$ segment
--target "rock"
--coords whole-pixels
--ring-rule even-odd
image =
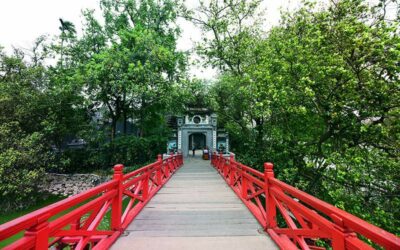
[[[111,177],[102,177],[97,175],[91,174],[72,174],[74,175],[57,174],[47,173],[45,180],[41,183],[40,188],[42,191],[46,191],[56,195],[61,195],[68,196],[77,194],[94,187],[102,183],[111,179]]]

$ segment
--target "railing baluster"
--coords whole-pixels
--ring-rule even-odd
[[[243,199],[247,200],[248,193],[247,180],[245,177],[245,169],[244,171],[242,167],[240,169],[241,178],[242,196]]]
[[[356,233],[345,226],[343,219],[338,216],[335,214],[331,214],[331,218],[335,224],[335,228],[338,229],[334,231],[332,237],[332,246],[334,249],[338,249],[345,248],[346,246],[346,238],[357,237]],[[360,242],[361,247],[357,249],[371,249],[373,248]]]
[[[82,218],[80,218],[76,219],[72,224],[71,222],[71,229],[77,230],[80,229],[80,223],[81,225],[80,220]]]
[[[157,157],[158,166],[157,167],[156,177],[157,183],[158,185],[162,185],[162,165],[163,163],[162,156],[160,153]]]
[[[214,167],[216,164],[215,165],[216,156],[216,152],[213,152],[212,156],[211,157],[211,163]]]
[[[172,151],[170,154],[170,171],[171,173],[174,172],[175,167],[174,164],[174,157]]]
[[[25,232],[24,236],[31,237],[35,237],[35,245],[34,249],[48,249],[48,245],[49,241],[48,242],[49,236],[49,222],[46,220],[48,219],[46,215],[39,218],[37,224],[31,228],[30,228]]]
[[[168,162],[168,167],[170,175],[174,174],[173,173],[173,158],[171,157],[169,157]]]
[[[222,154],[221,152],[218,156],[217,167],[218,172],[221,172],[221,168],[222,158]]]
[[[225,180],[226,178],[227,180],[227,174],[229,165],[228,165],[229,163],[230,162],[225,159],[224,160],[223,168],[222,170],[222,174]]]
[[[175,172],[178,166],[177,161],[177,159],[175,155],[173,156],[173,160],[174,172]]]
[[[266,227],[269,228],[274,228],[277,226],[276,217],[276,205],[274,199],[272,199],[271,194],[269,190],[270,186],[269,180],[270,178],[274,178],[273,165],[273,164],[269,162],[265,162],[264,165],[265,192],[265,203],[266,201],[265,207],[267,214],[266,223]]]
[[[124,166],[121,164],[119,164],[114,166],[114,172],[113,179],[118,181],[117,189],[118,189],[117,195],[113,198],[112,204],[111,215],[111,226],[112,230],[116,231],[120,231],[121,229],[122,204],[123,188],[123,170]]]
[[[164,160],[163,163],[163,168],[166,178],[169,178],[170,174],[169,163],[169,158],[168,158]]]
[[[229,175],[229,183],[233,188],[234,180],[234,155],[232,154],[230,155],[229,164],[229,170],[230,168]]]
[[[142,195],[143,201],[146,201],[148,197],[149,191],[149,179],[150,173],[146,171],[144,174],[145,174],[145,178],[141,181],[143,182],[142,189]]]

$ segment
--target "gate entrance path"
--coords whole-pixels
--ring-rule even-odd
[[[132,222],[118,240],[113,245],[111,249],[228,249],[232,250],[237,249],[279,249],[264,231],[261,226],[243,203],[236,195],[214,168],[210,165],[210,161],[201,160],[200,156],[186,158],[185,163],[159,191]]]

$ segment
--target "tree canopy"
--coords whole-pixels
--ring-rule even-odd
[[[257,22],[245,14],[254,12],[260,7],[258,1],[242,1],[240,6],[236,1],[212,1],[208,5],[202,4],[199,13],[205,13],[205,20],[198,18],[196,12],[190,17],[207,32],[214,34],[200,43],[200,52],[207,58],[210,65],[219,67],[221,74],[212,89],[215,107],[231,137],[232,149],[242,161],[261,170],[264,161],[275,162],[277,177],[320,198],[389,230],[399,233],[399,209],[400,196],[399,181],[400,177],[399,146],[400,77],[399,14],[389,19],[386,7],[399,6],[392,1],[382,1],[373,7],[362,1],[344,0],[334,2],[322,9],[309,2],[305,2],[303,7],[296,11],[283,14],[281,24],[265,34],[255,25],[244,29],[241,24]]]

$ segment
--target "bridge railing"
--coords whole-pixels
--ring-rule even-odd
[[[281,249],[324,249],[331,247],[335,249],[355,249],[359,250],[374,249],[359,238],[363,237],[378,246],[388,249],[400,249],[400,238],[359,218],[312,196],[275,178],[272,163],[264,163],[264,174],[236,161],[233,156],[225,157],[214,153],[211,163],[215,167],[230,186]],[[282,218],[279,222],[277,217]]]
[[[112,180],[74,196],[70,197],[6,223],[0,226],[0,242],[15,237],[22,233],[22,237],[8,245],[3,249],[64,249],[107,249],[126,228],[133,219],[162,186],[168,181],[171,176],[184,162],[181,154],[167,156],[164,160],[160,154],[157,161],[127,174],[123,174],[123,165],[114,165],[114,174]]]

